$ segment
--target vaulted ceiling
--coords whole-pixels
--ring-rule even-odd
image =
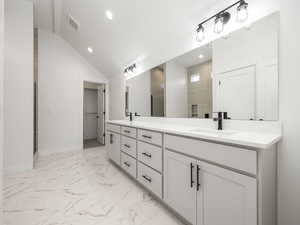
[[[204,18],[220,9],[230,3],[234,2],[234,0],[83,0],[34,0],[36,5],[36,27],[47,29],[57,32],[67,41],[83,56],[100,71],[106,75],[110,76],[122,74],[124,67],[136,61],[141,72],[151,68],[200,45],[195,41],[194,34],[198,23]],[[71,15],[80,25],[79,29],[76,32],[69,24],[67,15]],[[108,20],[105,15],[106,10],[112,11],[113,15],[113,20]],[[88,46],[93,47],[94,53],[90,54],[87,50]]]

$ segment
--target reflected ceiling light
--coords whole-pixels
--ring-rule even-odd
[[[205,37],[204,32],[204,28],[202,24],[199,24],[198,28],[197,29],[196,39],[199,43],[200,42],[203,40],[204,40]]]
[[[224,30],[224,26],[230,19],[230,12],[226,12],[233,7],[237,5],[238,5],[237,10],[237,21],[240,22],[244,22],[247,20],[248,16],[248,10],[247,12],[248,7],[248,3],[245,2],[245,0],[240,0],[222,10],[214,15],[203,21],[198,25],[196,32],[197,32],[196,36],[196,40],[200,42],[204,40],[205,36],[204,29],[204,24],[213,19],[215,20],[214,28],[214,32],[219,34],[220,33]]]
[[[201,54],[198,56],[200,59],[204,58],[204,56],[205,55]]]
[[[87,48],[88,52],[92,54],[93,52],[93,48],[91,47],[89,47]]]
[[[248,17],[248,3],[247,3],[243,0],[242,0],[237,8],[237,21],[241,23],[246,21]]]
[[[106,10],[105,15],[106,13],[106,17],[110,20],[114,19],[113,18],[113,15],[111,11],[110,10]]]

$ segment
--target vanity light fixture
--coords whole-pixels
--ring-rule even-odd
[[[239,0],[226,8],[220,11],[214,15],[205,20],[198,25],[196,32],[196,40],[200,42],[204,40],[205,36],[204,31],[204,24],[213,19],[214,19],[215,22],[214,27],[214,32],[218,34],[222,32],[224,29],[224,25],[229,22],[231,15],[228,11],[228,10],[237,5],[238,5],[237,10],[237,21],[240,22],[244,22],[247,20],[248,16],[248,3],[245,2],[245,0]]]
[[[129,66],[124,69],[124,74],[125,76],[134,74],[136,70],[137,66],[136,67],[136,63],[133,64]]]
[[[248,16],[248,12],[247,7],[248,9],[248,3],[247,3],[243,0],[243,2],[242,0],[237,8],[237,21],[241,23],[247,20]]]
[[[219,34],[220,33],[224,30],[224,25],[229,21],[231,16],[230,13],[226,12],[222,12],[224,13],[221,13],[216,16],[214,28],[214,32]]]
[[[199,24],[198,28],[197,29],[196,40],[200,42],[203,40],[204,40],[205,37],[204,32],[204,28],[202,24]]]

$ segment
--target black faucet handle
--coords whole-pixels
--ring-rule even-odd
[[[222,119],[223,117],[223,112],[212,112],[218,115],[218,117],[216,118],[213,119]]]
[[[140,116],[136,111],[134,115],[135,116]]]
[[[223,118],[226,119],[230,119],[232,118],[228,117],[228,112],[223,112]]]

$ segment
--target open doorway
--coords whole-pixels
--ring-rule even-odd
[[[105,84],[88,82],[84,81],[84,89],[83,120],[83,137],[84,149],[91,148],[103,145],[105,145],[105,91]]]

